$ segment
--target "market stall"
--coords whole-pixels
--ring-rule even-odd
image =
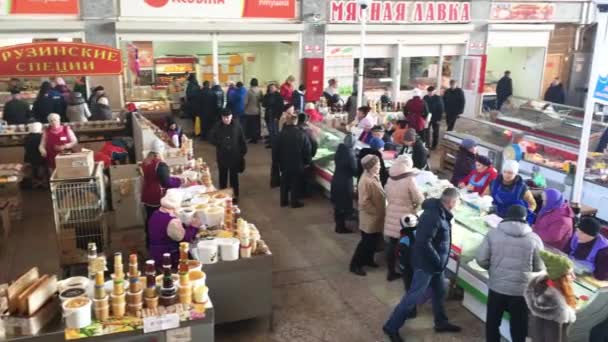
[[[458,286],[464,289],[463,305],[481,320],[485,322],[488,291],[488,274],[486,270],[481,268],[474,260],[478,249],[486,234],[502,220],[496,216],[488,213],[493,199],[487,197],[483,198],[476,194],[462,194],[462,202],[454,211],[454,220],[452,230],[452,249],[448,265],[448,269],[456,275]],[[588,336],[590,329],[608,317],[608,282],[600,281],[575,266],[577,275],[573,288],[578,301],[576,310],[577,320],[571,327],[569,333],[569,341],[576,342],[588,341]],[[433,175],[428,172],[423,172],[417,176],[418,185],[427,197],[439,197],[444,188],[451,186],[447,180],[439,180]],[[505,315],[501,329],[501,333],[504,338],[510,340],[507,315]]]

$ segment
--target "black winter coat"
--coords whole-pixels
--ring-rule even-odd
[[[39,166],[46,165],[46,160],[41,154],[39,150],[39,146],[41,141],[42,135],[41,133],[30,133],[25,137],[24,144],[25,153],[24,158],[24,162],[29,164],[33,166]]]
[[[425,95],[423,99],[427,105],[429,111],[432,115],[431,122],[439,122],[442,118],[444,111],[444,104],[442,98],[438,95],[428,96],[430,95]]]
[[[364,148],[359,151],[357,163],[358,164],[357,179],[358,181],[363,173],[363,169],[361,161],[366,155],[374,155],[378,157],[380,161],[380,180],[383,187],[385,186],[387,181],[388,181],[389,175],[388,171],[385,166],[384,159],[383,161],[382,155],[379,151],[371,148]]]
[[[497,99],[497,103],[500,105],[509,97],[513,94],[512,82],[511,78],[505,76],[500,79],[497,84],[496,91]]]
[[[449,89],[445,90],[443,98],[445,109],[446,114],[449,118],[463,113],[465,108],[465,98],[463,90],[460,88],[455,88],[453,89]]]
[[[546,91],[544,96],[544,100],[547,101],[559,104],[564,104],[565,102],[565,92],[561,83],[557,85],[551,85]]]
[[[3,111],[3,118],[9,125],[13,125],[26,124],[29,118],[30,112],[28,103],[22,100],[13,99],[5,103]]]
[[[312,158],[310,140],[306,133],[301,129],[294,125],[285,125],[277,138],[272,150],[273,158],[273,162],[278,163],[281,173],[298,174],[304,172],[305,167],[312,162]]]
[[[426,199],[422,205],[423,212],[419,219],[416,231],[416,239],[412,253],[412,265],[414,269],[420,269],[429,273],[435,273],[444,271],[448,262],[451,245],[451,220],[454,216],[448,210],[443,207],[440,199]]]
[[[454,186],[458,186],[459,183],[471,172],[475,169],[475,154],[466,149],[462,147],[459,147],[454,166],[451,182]]]
[[[202,114],[204,118],[209,118],[215,116],[216,112],[216,103],[213,91],[208,87],[203,87],[201,91],[201,97],[200,95],[201,104],[201,108]]]
[[[218,122],[211,131],[209,140],[216,148],[216,153],[217,163],[219,167],[234,169],[235,168],[239,169],[243,166],[244,158],[247,152],[247,146],[245,137],[242,128],[237,120],[232,120],[231,125],[226,125],[222,122]]]
[[[279,120],[283,112],[284,105],[284,101],[282,97],[278,91],[274,93],[268,93],[264,96],[262,105],[265,109],[266,120],[270,119],[274,119]]]
[[[331,200],[336,209],[344,211],[353,211],[353,205],[354,185],[353,181],[354,177],[358,175],[357,161],[353,150],[342,143],[338,147],[334,157],[335,167],[334,174],[331,183]]]
[[[35,100],[33,104],[32,110],[34,118],[39,122],[44,123],[48,123],[47,118],[49,114],[54,113],[57,106],[56,103],[57,99],[54,98],[48,94],[47,94]]]
[[[400,153],[401,154],[408,154],[412,157],[414,167],[421,170],[426,170],[428,167],[428,151],[424,145],[423,141],[417,137],[416,141],[412,147],[409,147],[404,145]]]
[[[218,118],[219,118],[220,112],[224,107],[225,98],[223,89],[218,85],[212,86],[213,98],[215,102],[215,113]]]

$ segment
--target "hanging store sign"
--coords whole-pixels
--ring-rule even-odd
[[[490,15],[490,20],[510,21],[529,22],[548,21],[554,18],[555,10],[555,3],[528,3],[506,2],[504,3],[492,3]]]
[[[9,9],[7,13],[18,15],[79,15],[79,0],[4,0]],[[0,8],[3,2],[0,0]]]
[[[121,16],[132,17],[180,18],[223,19],[256,18],[270,18],[291,19],[295,18],[296,0],[121,0],[120,4]]]
[[[408,1],[373,1],[370,5],[368,10],[367,19],[369,23],[389,24],[393,23],[406,24],[451,23],[467,23],[471,21],[471,6],[469,2],[462,2],[420,1],[416,2]],[[344,1],[332,0],[330,3],[330,23],[358,23],[361,16],[361,11],[356,1]]]
[[[0,77],[28,77],[32,76],[39,77],[55,76],[106,75],[116,75],[121,73],[122,63],[120,50],[104,46],[89,44],[66,42],[44,42],[42,43],[24,44],[5,47],[0,48]]]

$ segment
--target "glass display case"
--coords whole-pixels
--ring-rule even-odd
[[[317,181],[326,191],[330,191],[331,180],[335,170],[334,158],[339,144],[343,142],[346,135],[347,134],[337,129],[332,128],[322,123],[315,124],[315,126],[318,130],[319,140],[319,145],[316,154],[313,159],[313,163],[315,172],[315,177]]]

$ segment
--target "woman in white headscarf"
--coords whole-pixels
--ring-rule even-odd
[[[77,138],[72,130],[69,126],[61,124],[61,119],[58,114],[52,113],[47,118],[49,125],[43,132],[39,148],[41,155],[46,158],[48,167],[51,169],[55,169],[55,157],[61,152],[72,149],[78,142]]]
[[[531,224],[535,218],[533,213],[536,208],[536,202],[532,193],[523,180],[518,174],[519,170],[519,163],[514,160],[507,160],[503,162],[502,172],[491,184],[485,191],[484,195],[491,195],[493,199],[493,203],[496,209],[496,214],[501,217],[505,217],[508,208],[514,205],[523,205],[528,211],[528,220]]]

